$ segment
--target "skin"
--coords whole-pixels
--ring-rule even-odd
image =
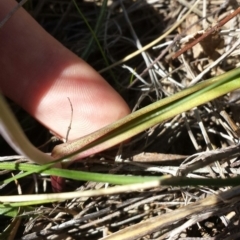
[[[69,98],[73,107],[73,117],[70,134],[67,139],[72,140],[84,136],[101,128],[125,116],[130,113],[130,109],[117,92],[92,68],[85,62],[62,45],[50,35],[21,7],[0,30],[0,89],[3,94],[13,100],[60,138],[64,139],[66,135],[70,121],[71,111],[70,105],[68,99]],[[0,22],[16,5],[15,0],[0,0]],[[58,192],[63,190],[64,186],[64,179],[52,176],[52,182],[53,190]],[[101,151],[101,149],[93,149],[88,151],[88,155]],[[62,167],[58,163],[57,167]]]
[[[62,45],[42,28],[22,7],[12,17],[0,30],[0,63],[1,67],[0,76],[0,88],[2,93],[17,103],[55,134],[61,138],[65,138],[70,121],[71,109],[67,98],[70,98],[73,108],[73,120],[69,136],[69,140],[73,140],[97,130],[127,115],[130,111],[127,105],[115,90],[92,68],[86,63]],[[12,0],[0,0],[0,21],[4,18],[11,9],[16,6],[16,2]]]

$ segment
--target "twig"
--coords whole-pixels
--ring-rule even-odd
[[[225,19],[220,20],[218,24],[217,24],[209,30],[203,34],[199,37],[194,40],[190,43],[188,44],[173,55],[172,59],[175,59],[185,52],[189,49],[191,48],[204,39],[211,34],[215,32],[219,31],[220,28],[230,20],[234,17],[240,13],[240,6],[239,8],[235,10],[235,11],[224,18]]]
[[[237,144],[239,145],[227,147],[223,149],[216,150],[210,151],[200,155],[196,158],[191,161],[188,165],[181,165],[179,169],[178,174],[180,176],[186,176],[188,173],[200,168],[202,168],[220,159],[227,159],[239,156],[240,144]],[[187,161],[187,160],[188,159],[184,160]]]
[[[158,38],[153,41],[150,43],[144,46],[143,48],[136,51],[129,55],[117,62],[99,71],[99,73],[102,73],[110,69],[127,61],[138,55],[144,51],[154,46],[155,45],[167,36],[179,26],[187,17],[193,10],[199,2],[199,0],[197,0],[185,15],[166,32]]]
[[[70,123],[69,124],[66,136],[66,143],[68,140],[68,138],[71,128],[73,116],[73,107],[70,99],[68,96],[69,104],[70,102],[71,112]]]

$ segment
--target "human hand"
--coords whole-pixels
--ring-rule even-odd
[[[0,63],[1,67],[0,76],[0,90],[8,97],[17,103],[55,134],[61,138],[65,138],[71,118],[71,109],[68,98],[70,99],[73,109],[73,116],[69,138],[71,140],[75,139],[88,134],[104,126],[121,118],[129,113],[129,109],[127,105],[114,89],[93,69],[89,65],[63,46],[51,36],[23,9],[19,9],[11,18],[0,30]],[[0,0],[0,20],[2,20],[12,9],[17,3],[12,0]],[[62,189],[63,182],[61,178],[52,178],[53,187],[57,189]],[[95,150],[91,150],[87,152],[92,155]]]
[[[82,60],[63,46],[51,36],[23,9],[19,9],[3,27],[0,31],[0,50],[1,54],[0,59],[1,68],[0,77],[0,88],[3,93],[21,106],[54,133],[64,139],[70,122],[71,110],[68,99],[69,98],[73,107],[73,119],[69,139],[72,140],[92,132],[128,114],[130,110],[123,100],[103,78],[98,73]],[[2,0],[0,3],[0,18],[2,19],[17,3],[12,0]]]

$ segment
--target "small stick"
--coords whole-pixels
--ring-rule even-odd
[[[240,137],[240,130],[236,124],[235,123],[225,111],[221,111],[220,114],[228,124],[233,132],[235,136],[235,137],[239,139]]]
[[[69,124],[66,136],[66,143],[68,140],[68,138],[71,128],[73,116],[73,107],[70,99],[68,96],[69,104],[70,102],[71,112],[70,123]]]
[[[220,28],[230,20],[234,17],[240,13],[240,7],[239,7],[232,13],[227,16],[221,20],[220,20],[218,24],[217,24],[209,30],[207,31],[199,37],[190,43],[188,44],[173,55],[172,59],[175,59],[185,52],[189,49],[196,45],[198,43],[211,34],[216,31],[219,31]]]

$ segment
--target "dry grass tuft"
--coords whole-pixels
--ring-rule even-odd
[[[19,230],[19,238],[28,239],[64,239],[119,239],[237,239],[239,235],[239,188],[232,189],[228,187],[209,187],[199,186],[198,188],[188,187],[167,187],[104,197],[74,199],[60,204],[36,207],[24,213],[27,217]],[[178,116],[143,133],[119,151],[110,150],[76,164],[75,169],[107,173],[150,175],[156,176],[169,173],[175,176],[181,174],[189,177],[214,178],[225,178],[239,175],[239,157],[236,151],[239,135],[234,126],[240,121],[239,108],[239,92],[235,92]],[[167,96],[171,95],[192,84],[220,74],[239,66],[239,50],[237,46],[230,54],[229,51],[237,40],[240,27],[240,20],[238,15],[190,49],[175,59],[171,59],[173,54],[203,34],[202,30],[207,31],[236,8],[234,0],[227,4],[223,1],[210,1],[201,0],[194,11],[179,26],[156,45],[124,63],[104,72],[103,76],[121,93],[131,107],[135,110]],[[183,0],[159,0],[137,1],[109,1],[101,26],[97,34],[110,65],[118,61],[156,39],[179,21],[193,3]],[[91,40],[91,34],[70,0],[46,0],[44,1],[33,1],[26,6],[34,18],[49,32],[72,51],[81,56]],[[90,24],[94,28],[101,9],[101,1],[78,1],[78,5]],[[107,67],[97,46],[93,40],[90,50],[84,56],[86,61],[99,71]],[[83,190],[103,188],[107,185],[97,183],[68,181],[67,185],[69,190]],[[3,187],[4,194],[9,194],[9,189]],[[221,56],[225,56],[219,63],[218,60]],[[217,194],[225,191],[223,195]]]

